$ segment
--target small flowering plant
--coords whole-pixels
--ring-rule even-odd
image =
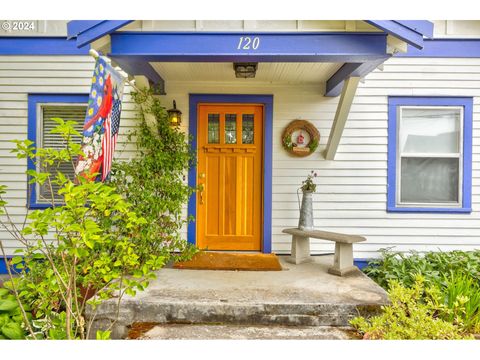
[[[302,181],[302,185],[301,188],[303,192],[315,192],[316,190],[316,185],[313,180],[314,180],[315,177],[317,177],[317,173],[316,172],[312,170],[310,174],[308,174],[306,180]]]

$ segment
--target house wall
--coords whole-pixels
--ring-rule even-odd
[[[320,152],[325,148],[339,98],[324,98],[321,85],[289,85],[268,83],[251,86],[247,81],[218,83],[198,82],[168,82],[164,104],[169,104],[176,98],[178,108],[184,109],[184,124],[188,124],[188,93],[201,93],[274,94],[273,161],[272,248],[275,253],[290,253],[290,236],[281,233],[282,228],[298,226],[298,204],[296,190],[301,182],[312,169],[319,173],[317,192],[314,197],[315,226],[325,230],[342,232],[367,236],[367,243],[355,244],[355,258],[367,258],[378,256],[377,249],[394,246],[399,251],[451,250],[455,249],[468,250],[480,247],[480,215],[479,211],[480,193],[480,59],[452,59],[394,58],[386,61],[383,71],[377,70],[367,76],[364,82],[360,84],[334,161],[325,161]],[[387,115],[388,95],[449,96],[474,96],[472,214],[395,214],[386,212],[387,172]],[[283,150],[281,143],[281,132],[290,121],[298,118],[307,119],[314,123],[321,133],[320,146],[316,153],[306,158],[293,157]],[[312,252],[317,253],[330,252],[334,249],[332,242],[312,241]]]
[[[219,93],[274,94],[273,162],[273,252],[288,253],[290,248],[290,238],[280,232],[283,227],[297,226],[298,210],[296,190],[302,180],[311,169],[317,170],[319,186],[314,205],[316,226],[326,230],[365,235],[369,241],[355,246],[355,258],[374,257],[379,248],[393,246],[398,250],[434,250],[471,249],[480,247],[480,224],[479,220],[480,182],[480,59],[459,59],[396,58],[386,61],[383,71],[377,70],[367,76],[364,83],[360,84],[335,161],[324,161],[319,152],[325,147],[339,98],[323,98],[323,85],[265,83],[252,86],[245,80],[226,82],[167,82],[168,95],[164,97],[164,104],[169,107],[172,99],[176,99],[178,108],[183,110],[185,131],[188,123],[188,93]],[[387,95],[411,95],[474,96],[472,214],[400,214],[386,213],[387,139]],[[26,202],[26,161],[17,159],[10,151],[13,147],[9,140],[27,138],[27,94],[40,92],[63,93],[88,93],[93,62],[88,56],[54,56],[34,57],[0,56],[0,183],[10,186],[7,196],[10,210],[17,224],[22,224]],[[293,119],[308,119],[317,126],[321,134],[320,148],[314,155],[302,159],[290,157],[281,147],[280,139],[283,128]],[[116,155],[126,159],[134,154],[131,143],[126,145],[124,135],[134,125],[135,113],[128,94],[124,98],[121,133]],[[19,244],[1,229],[0,235],[10,255]],[[317,241],[312,243],[313,253],[331,252],[334,244]]]

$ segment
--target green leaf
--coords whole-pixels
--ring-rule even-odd
[[[3,297],[10,294],[10,291],[4,288],[0,288],[0,298],[4,298]]]
[[[18,303],[16,301],[3,299],[4,300],[0,300],[0,312],[9,312],[17,308],[18,307]]]
[[[96,333],[96,339],[99,340],[110,340],[111,338],[111,331],[107,330],[107,331],[98,330]]]
[[[1,331],[6,338],[13,340],[17,340],[24,339],[25,335],[24,331],[19,323],[11,322],[4,325],[1,329]]]

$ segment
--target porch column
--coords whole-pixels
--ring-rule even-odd
[[[340,99],[337,108],[333,124],[330,133],[327,146],[324,152],[324,156],[326,160],[334,160],[337,150],[350,110],[358,85],[360,77],[350,77],[345,80]]]

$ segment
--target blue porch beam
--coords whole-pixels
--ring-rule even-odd
[[[165,88],[165,81],[148,62],[142,61],[137,60],[139,59],[127,58],[114,58],[113,60],[126,72],[130,75],[142,75],[146,77],[153,85],[154,90],[155,94],[162,95],[166,95]]]
[[[386,34],[382,33],[246,33],[220,33],[192,32],[172,33],[150,32],[116,32],[111,35],[111,50],[110,57],[117,59],[134,58],[144,62],[234,62],[238,61],[253,62],[362,62],[386,58]]]
[[[345,80],[350,77],[360,77],[360,78],[365,76],[376,68],[381,64],[388,59],[388,55],[382,59],[374,60],[362,63],[346,63],[334,74],[327,81],[326,85],[325,96],[330,97],[334,97],[340,95],[344,84]]]
[[[424,36],[433,35],[433,23],[425,21],[420,26],[420,22],[414,23],[407,21],[379,20],[366,20],[366,22],[401,40],[406,42],[411,45],[419,49],[423,49],[423,40]],[[426,30],[426,34],[422,33]]]

